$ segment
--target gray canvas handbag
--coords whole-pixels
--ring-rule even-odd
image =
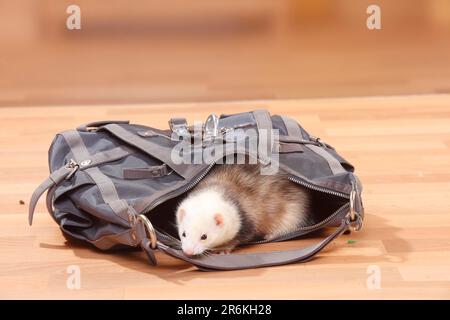
[[[152,264],[157,264],[153,251],[157,250],[190,263],[203,270],[228,270],[272,266],[307,261],[342,233],[361,229],[364,215],[361,197],[362,186],[354,172],[354,167],[337,153],[334,148],[309,134],[293,119],[285,116],[271,115],[264,109],[249,112],[219,116],[212,115],[196,130],[182,118],[174,118],[169,121],[170,129],[162,130],[141,125],[131,124],[127,121],[102,121],[80,126],[75,130],[65,131],[56,135],[49,149],[49,161],[50,175],[35,191],[31,197],[29,209],[29,222],[31,226],[35,207],[40,197],[47,191],[46,202],[48,211],[66,236],[87,242],[103,250],[134,247],[143,249]],[[333,232],[316,244],[297,249],[272,252],[215,254],[193,258],[187,256],[175,245],[178,234],[174,232],[175,210],[177,203],[208,174],[213,166],[219,165],[226,155],[251,154],[249,145],[236,142],[244,136],[239,129],[254,130],[259,150],[258,159],[265,167],[276,163],[278,168],[286,173],[291,181],[309,190],[313,196],[312,214],[315,218],[315,223],[272,241],[282,241],[300,237],[324,228],[334,228]],[[185,146],[192,143],[198,147],[182,152],[192,162],[186,163],[174,158],[174,150],[183,142]],[[199,152],[210,152],[211,161],[192,161]],[[211,148],[225,145],[238,146],[216,155]],[[267,138],[272,132],[277,132],[276,137]]]

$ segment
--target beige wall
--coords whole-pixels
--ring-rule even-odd
[[[165,1],[145,0],[0,0],[0,105],[68,104],[79,103],[132,103],[253,99],[262,99],[432,93],[449,91],[450,75],[450,1],[446,0],[247,0],[212,1],[208,0],[169,0]],[[80,5],[82,13],[82,31],[70,31],[65,28],[66,7],[74,3]],[[368,31],[366,27],[366,7],[374,2],[382,8],[382,31]]]
[[[141,29],[157,32],[163,29],[185,29],[206,28],[210,27],[211,31],[220,30],[220,26],[235,32],[249,27],[260,28],[261,32],[285,30],[298,25],[335,25],[340,27],[364,25],[365,9],[369,4],[378,4],[382,9],[383,24],[387,26],[401,26],[414,28],[418,25],[431,24],[445,27],[450,25],[450,0],[376,0],[258,0],[222,1],[198,0],[194,1],[178,0],[159,1],[151,0],[98,0],[94,1],[84,0],[43,0],[39,1],[21,0],[12,1],[0,0],[0,37],[2,45],[45,39],[65,33],[64,27],[66,16],[65,10],[69,4],[77,4],[82,8],[83,24],[86,32],[92,30],[102,33],[114,32],[117,26],[134,31]]]

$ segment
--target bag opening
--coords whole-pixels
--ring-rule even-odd
[[[309,223],[306,227],[311,227],[322,222],[328,218],[349,201],[337,196],[306,188],[295,183],[291,182],[299,188],[306,190],[311,194],[311,211],[307,213]],[[173,237],[179,240],[179,237],[176,224],[176,210],[178,206],[189,194],[189,190],[188,192],[170,199],[159,205],[146,214],[156,230]]]

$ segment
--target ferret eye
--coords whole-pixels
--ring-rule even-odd
[[[201,237],[201,240],[206,240],[207,239],[207,235],[205,234],[204,233]]]
[[[183,237],[186,237],[186,233],[184,231],[182,234]]]

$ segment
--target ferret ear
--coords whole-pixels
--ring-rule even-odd
[[[223,217],[221,213],[216,213],[214,216],[214,217],[216,224],[217,225],[219,226],[223,224]]]
[[[184,217],[186,212],[185,211],[183,208],[179,208],[177,213],[177,217],[179,222],[183,222],[182,221]]]

